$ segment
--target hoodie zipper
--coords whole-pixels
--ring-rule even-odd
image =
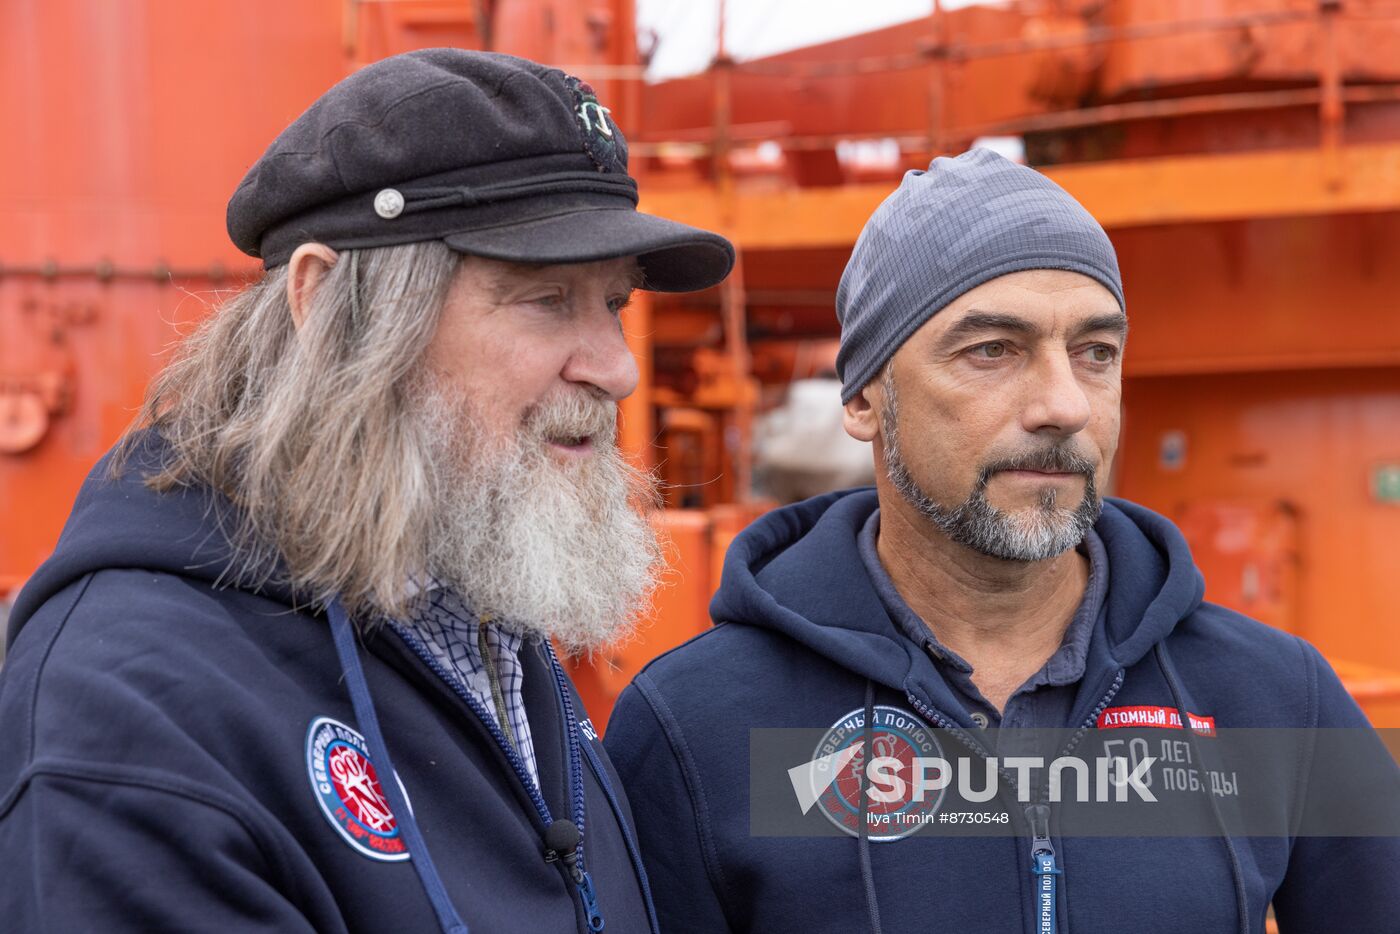
[[[1056,934],[1058,929],[1057,914],[1057,898],[1058,878],[1064,874],[1058,866],[1056,853],[1051,839],[1049,825],[1051,811],[1048,782],[1037,791],[1037,802],[1024,808],[1024,815],[1031,830],[1031,871],[1036,880],[1032,907],[1036,934]],[[906,697],[916,710],[940,728],[952,734],[985,760],[988,752],[967,731],[918,699],[912,693],[906,692]],[[1121,688],[1125,672],[1120,668],[1111,685],[1059,754],[1066,755],[1076,747],[1090,726],[1096,722],[1099,715]],[[1006,770],[999,767],[998,773],[1014,787],[1016,781]]]
[[[1031,852],[1031,872],[1034,877],[1033,912],[1036,934],[1054,934],[1058,931],[1057,912],[1057,899],[1058,877],[1064,874],[1058,866],[1056,853],[1051,840],[1049,824],[1052,811],[1049,801],[1048,781],[1037,792],[1038,803],[1027,806],[1024,812],[1032,833]],[[1120,669],[1104,695],[1060,752],[1060,756],[1069,755],[1120,689],[1124,679],[1124,670]]]
[[[584,799],[578,729],[563,672],[550,648],[548,658],[563,716],[569,751],[569,772],[572,789],[574,822],[579,834],[579,841],[575,849],[576,861],[569,861],[568,873],[579,894],[591,933],[602,931],[605,922],[597,901],[596,890],[584,863]],[[514,745],[508,741],[494,717],[452,676],[415,635],[394,625],[393,631],[468,707],[488,731],[524,787],[544,826],[548,827],[554,820],[536,782],[531,777]]]
[[[1046,804],[1034,804],[1025,808],[1025,815],[1032,831],[1032,843],[1031,850],[1032,866],[1031,870],[1036,879],[1033,900],[1036,934],[1055,934],[1058,928],[1056,915],[1057,899],[1057,877],[1064,873],[1057,867],[1055,850],[1051,841],[1049,827],[1050,807]]]
[[[571,872],[583,903],[590,931],[601,932],[606,923],[597,901],[594,883],[586,868],[586,859],[582,841],[585,828],[585,795],[583,786],[579,731],[567,679],[550,645],[547,641],[544,645],[555,684],[566,731],[569,759],[569,772],[574,800],[575,823],[580,835],[580,842],[576,850],[578,859]]]

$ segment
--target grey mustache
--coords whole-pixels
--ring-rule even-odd
[[[1003,471],[1018,470],[1031,470],[1044,472],[1071,473],[1081,474],[1092,477],[1095,469],[1094,463],[1082,455],[1066,447],[1053,447],[1032,452],[1028,452],[999,460],[984,466],[981,473],[981,482],[985,483],[993,474]]]
[[[549,438],[572,437],[612,438],[616,433],[617,408],[615,404],[591,398],[571,397],[541,404],[532,412],[527,420],[527,427],[538,436]]]

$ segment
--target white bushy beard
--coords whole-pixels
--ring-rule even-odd
[[[428,459],[436,506],[427,559],[432,578],[456,591],[476,612],[524,634],[553,639],[567,655],[584,655],[624,637],[648,605],[663,566],[658,536],[642,511],[656,506],[655,480],[625,462],[616,445],[616,405],[584,391],[553,397],[529,409],[522,425],[504,438],[487,430],[467,399],[454,398],[438,385],[415,390],[411,409],[431,452]],[[549,453],[549,439],[591,437],[592,456],[564,464]]]

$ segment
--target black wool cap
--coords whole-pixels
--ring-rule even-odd
[[[637,211],[637,185],[627,172],[627,144],[621,132],[588,84],[551,67],[508,55],[452,49],[429,49],[398,55],[367,66],[334,86],[278,136],[241,182],[228,204],[227,225],[232,242],[270,269],[285,263],[299,244],[318,241],[338,250],[441,240],[458,252],[506,261],[552,264],[637,256],[650,290],[691,291],[718,284],[731,270],[735,252],[725,237]]]

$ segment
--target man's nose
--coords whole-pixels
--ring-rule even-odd
[[[568,381],[592,387],[612,401],[618,401],[628,396],[636,389],[639,379],[638,365],[624,337],[617,314],[604,303],[597,309],[592,309],[576,323],[578,342],[561,375]]]
[[[1022,414],[1023,428],[1030,433],[1050,433],[1060,436],[1069,436],[1085,429],[1092,415],[1090,402],[1075,372],[1073,364],[1067,353],[1047,354],[1028,374],[1027,400]]]

